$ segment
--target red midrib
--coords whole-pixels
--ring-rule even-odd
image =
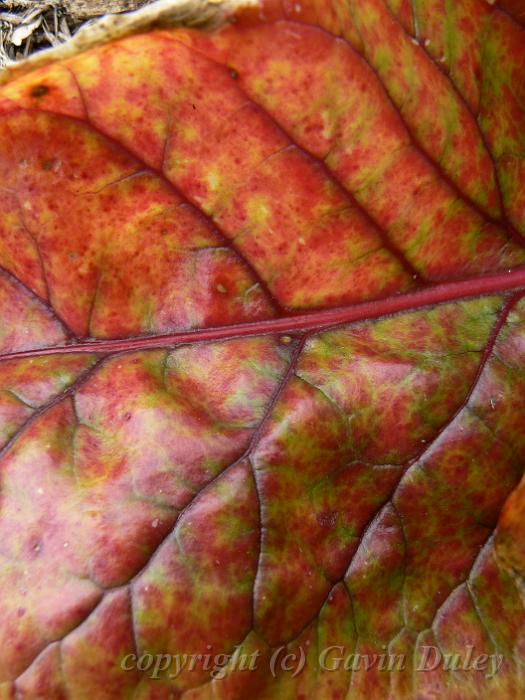
[[[335,326],[372,319],[387,315],[453,301],[497,293],[525,290],[525,266],[507,272],[439,284],[413,292],[347,306],[272,319],[195,330],[177,331],[167,334],[107,340],[90,340],[59,346],[16,352],[0,356],[0,361],[5,360],[54,354],[95,353],[107,354],[168,347],[199,342],[221,340],[270,334],[296,334],[324,330]]]

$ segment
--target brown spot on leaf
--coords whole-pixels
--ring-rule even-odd
[[[35,98],[39,98],[44,96],[48,94],[49,92],[49,87],[45,85],[38,85],[34,87],[33,87],[31,91],[31,96]]]
[[[327,511],[328,512],[317,513],[317,519],[318,523],[323,527],[329,528],[333,528],[335,526],[337,519],[337,512]]]

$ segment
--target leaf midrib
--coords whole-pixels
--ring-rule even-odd
[[[48,347],[44,347],[8,353],[0,356],[0,361],[37,357],[46,355],[88,353],[93,354],[108,354],[164,348],[201,342],[221,341],[244,337],[278,334],[301,336],[306,333],[332,329],[342,325],[376,319],[380,317],[470,298],[512,292],[525,295],[525,266],[513,270],[496,274],[458,280],[428,287],[409,293],[345,306],[264,320],[191,330],[179,330],[166,334],[99,340],[93,339]]]

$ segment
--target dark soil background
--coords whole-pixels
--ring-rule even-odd
[[[81,26],[107,13],[120,13],[137,9],[153,1],[151,0],[0,0],[0,68],[8,64],[26,57],[40,50],[58,45],[68,40]]]

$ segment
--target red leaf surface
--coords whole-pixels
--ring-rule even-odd
[[[525,457],[525,19],[520,1],[284,0],[244,11],[236,23],[212,34],[185,29],[161,30],[122,39],[22,76],[0,88],[0,647],[0,700],[311,700],[512,698],[524,695],[525,485],[519,485]]]

